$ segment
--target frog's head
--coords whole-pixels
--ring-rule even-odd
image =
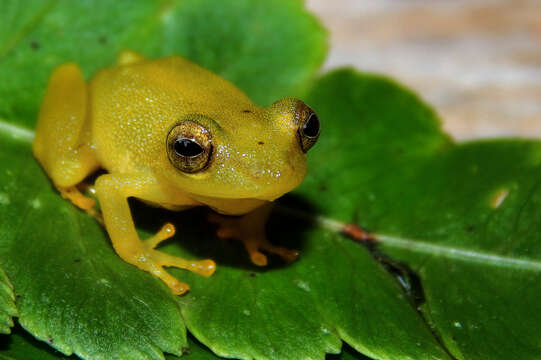
[[[169,165],[164,173],[170,183],[198,198],[238,199],[254,199],[271,201],[292,190],[302,182],[306,172],[306,153],[315,144],[320,132],[319,121],[315,112],[301,101],[293,98],[285,98],[274,103],[266,108],[251,106],[235,107],[235,109],[219,109],[209,110],[204,114],[187,114],[181,118],[169,129],[165,143],[167,156]]]

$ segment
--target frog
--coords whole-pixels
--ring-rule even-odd
[[[189,285],[172,276],[165,268],[176,267],[207,277],[214,273],[217,264],[211,259],[193,260],[174,256],[158,249],[158,245],[175,234],[177,228],[171,223],[166,223],[158,232],[146,239],[141,239],[137,234],[128,199],[132,198],[173,211],[180,211],[199,206],[210,207],[209,220],[217,225],[216,235],[220,238],[233,238],[242,241],[252,263],[259,266],[268,265],[267,254],[276,254],[291,263],[299,256],[299,251],[273,245],[265,236],[265,226],[275,200],[299,186],[306,174],[307,151],[314,145],[320,134],[320,122],[315,112],[301,100],[289,97],[280,99],[265,107],[257,105],[240,89],[224,78],[183,57],[176,55],[153,59],[130,50],[124,50],[117,56],[116,63],[99,71],[86,82],[79,66],[73,62],[63,63],[52,72],[41,106],[32,147],[33,153],[61,196],[102,222],[115,252],[124,261],[159,278],[177,295],[187,293]],[[94,197],[83,187],[90,175],[101,172],[92,186]]]

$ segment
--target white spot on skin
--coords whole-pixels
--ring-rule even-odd
[[[10,203],[10,199],[8,194],[4,193],[0,193],[0,205],[9,205]]]
[[[34,199],[30,202],[30,205],[33,207],[31,208],[37,209],[41,208],[41,203],[40,199],[36,198]]]
[[[500,207],[507,197],[509,193],[509,190],[505,188],[498,190],[494,196],[492,198],[490,202],[490,206],[494,209],[496,209]]]
[[[454,322],[454,324],[453,325],[457,328],[462,328],[462,324],[459,322]]]
[[[244,315],[249,316],[251,315],[251,313],[248,309],[244,309],[243,312]]]

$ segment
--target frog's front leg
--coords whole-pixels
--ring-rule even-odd
[[[96,193],[102,210],[104,222],[114,248],[118,255],[125,261],[153,274],[165,282],[175,294],[182,294],[189,290],[189,286],[179,281],[164,270],[164,267],[176,267],[186,269],[204,276],[211,276],[215,269],[215,263],[211,260],[193,261],[180,258],[155,250],[156,246],[162,241],[174,235],[175,231],[173,225],[167,224],[154,236],[145,241],[140,240],[137,234],[127,200],[128,197],[134,197],[158,203],[165,203],[167,198],[162,189],[152,176],[135,174],[105,174],[98,178],[95,185]]]
[[[263,250],[269,253],[278,255],[288,262],[296,260],[299,255],[299,251],[276,246],[270,243],[267,239],[265,233],[265,225],[272,209],[272,203],[269,203],[243,216],[239,217],[224,216],[213,213],[208,217],[210,221],[219,225],[217,232],[217,236],[221,238],[234,238],[242,241],[250,257],[253,264],[260,266],[266,266],[268,261],[266,256],[258,250]]]

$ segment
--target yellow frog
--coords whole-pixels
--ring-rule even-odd
[[[277,254],[290,262],[298,256],[296,251],[274,246],[266,240],[264,229],[271,202],[300,184],[306,173],[306,153],[319,137],[319,121],[315,113],[300,100],[289,98],[279,100],[265,108],[257,106],[241,91],[226,80],[179,56],[151,60],[128,50],[119,55],[117,65],[103,70],[86,83],[78,66],[70,62],[59,67],[52,74],[41,108],[33,148],[33,152],[62,195],[84,210],[93,211],[94,201],[81,193],[77,185],[98,168],[104,168],[109,173],[99,176],[95,183],[95,193],[100,203],[104,223],[115,251],[123,260],[162,279],[175,294],[183,294],[190,288],[166,272],[163,267],[179,267],[206,276],[212,275],[216,266],[213,260],[193,261],[175,257],[155,249],[160,242],[174,235],[175,227],[168,223],[155,235],[145,240],[138,238],[127,199],[133,197],[174,211],[205,204],[220,214],[244,216],[235,217],[213,216],[210,220],[219,224],[218,236],[242,239],[254,265],[267,265],[266,256],[258,250]]]

